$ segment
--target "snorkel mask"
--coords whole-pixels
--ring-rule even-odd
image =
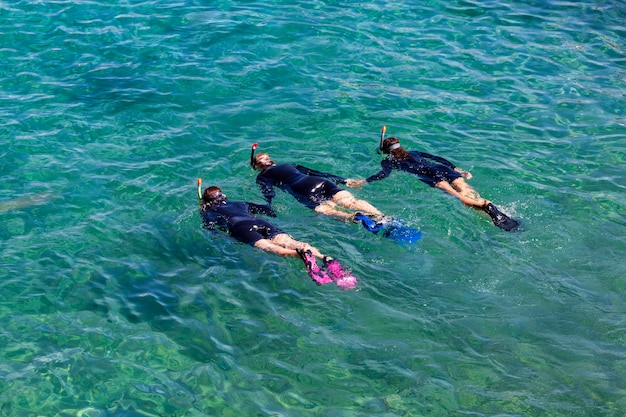
[[[218,205],[224,203],[227,199],[225,195],[220,191],[212,194],[211,193],[209,205],[213,206]]]
[[[400,143],[399,142],[392,144],[388,149],[388,153],[391,153],[392,151],[397,149],[401,147]]]
[[[204,192],[202,200],[203,204],[207,205],[210,207],[219,205],[225,203],[227,200],[227,198],[218,187],[208,187]],[[211,192],[208,191],[213,188]]]

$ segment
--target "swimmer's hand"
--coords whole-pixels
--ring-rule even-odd
[[[346,185],[351,188],[361,188],[366,182],[366,180],[348,179],[346,181]]]
[[[461,174],[461,176],[467,180],[469,180],[472,178],[472,174],[470,172],[464,171],[458,168],[455,168],[455,172],[456,171]]]

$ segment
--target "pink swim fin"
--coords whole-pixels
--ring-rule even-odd
[[[302,251],[298,249],[298,253],[303,261],[308,274],[313,280],[317,285],[324,285],[332,282],[333,280],[330,276],[317,265],[316,259],[310,250]]]
[[[357,283],[357,279],[351,272],[344,269],[336,259],[330,259],[326,256],[324,259],[324,264],[326,268],[330,273],[332,278],[337,284],[341,288],[346,290],[355,288]]]

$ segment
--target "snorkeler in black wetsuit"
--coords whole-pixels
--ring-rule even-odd
[[[228,232],[236,239],[244,243],[284,256],[298,256],[297,250],[312,249],[317,257],[324,258],[319,251],[304,243],[296,241],[266,220],[261,218],[254,217],[255,214],[262,214],[272,217],[277,217],[270,206],[241,201],[228,201],[219,187],[211,186],[204,190],[202,197],[201,214],[205,229],[214,230],[216,226],[220,229]]]
[[[408,151],[409,158],[403,159],[398,159],[391,157],[387,157],[381,161],[381,171],[367,178],[365,181],[370,182],[383,179],[389,176],[393,169],[398,169],[418,176],[419,180],[427,184],[432,187],[436,187],[436,183],[443,182],[452,183],[456,180],[463,177],[463,173],[456,170],[458,168],[445,158],[418,151]],[[393,150],[401,148],[399,146]]]
[[[389,176],[393,169],[397,169],[417,175],[419,180],[433,187],[438,188],[458,198],[465,204],[474,208],[485,211],[492,219],[495,225],[507,231],[513,231],[519,227],[519,222],[502,213],[495,205],[480,196],[465,180],[472,177],[470,173],[461,170],[445,158],[418,151],[407,151],[402,148],[398,139],[391,137],[381,141],[381,151],[388,155],[381,163],[381,171],[363,180],[346,179],[346,184],[351,187],[359,187],[366,183],[383,179]]]
[[[254,217],[255,214],[262,214],[272,217],[276,217],[274,211],[270,206],[241,201],[228,201],[219,187],[213,186],[207,188],[200,194],[201,180],[198,180],[198,193],[202,200],[200,212],[204,227],[210,230],[214,230],[216,226],[220,229],[229,232],[233,238],[257,248],[283,256],[301,257],[304,262],[310,277],[319,285],[336,282],[338,286],[346,289],[353,288],[356,284],[356,278],[342,267],[338,261],[324,255],[316,248],[306,243],[296,240],[266,220],[261,218]],[[322,259],[328,273],[320,268],[316,262],[316,257]]]
[[[341,177],[317,171],[296,164],[275,164],[267,153],[261,153],[254,158],[252,162],[254,168],[260,171],[256,181],[269,204],[275,196],[274,185],[290,193],[300,202],[319,213],[327,215],[346,221],[354,221],[356,212],[380,218],[384,215],[380,211],[364,200],[358,200],[349,192],[338,187],[336,183],[345,184],[346,180]],[[338,206],[342,208],[355,211],[349,213],[344,211],[338,210]]]

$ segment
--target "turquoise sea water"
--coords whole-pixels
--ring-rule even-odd
[[[330,1],[38,1],[0,0],[0,416],[623,416],[626,409],[626,158],[626,6],[620,1]],[[252,141],[279,162],[294,162],[359,179],[378,171],[380,157],[374,152],[382,124],[407,147],[444,156],[473,174],[472,186],[522,222],[525,230],[511,235],[494,227],[486,216],[400,172],[354,193],[423,231],[420,243],[404,248],[357,227],[321,217],[281,192],[275,200],[278,226],[341,260],[360,278],[357,290],[342,291],[333,285],[315,287],[298,260],[281,258],[202,230],[197,212],[196,178],[221,186],[230,198],[262,202],[247,160]]]

